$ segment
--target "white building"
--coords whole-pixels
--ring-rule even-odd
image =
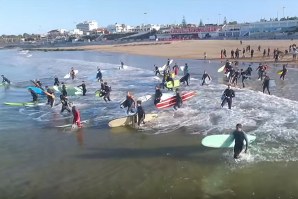
[[[83,35],[83,31],[82,31],[78,29],[73,29],[75,30],[72,30],[68,33],[71,35]]]
[[[98,23],[94,20],[90,21],[86,21],[82,23],[77,24],[76,27],[78,29],[84,32],[84,33],[89,32],[98,28]]]
[[[108,31],[112,33],[119,33],[136,32],[145,32],[152,31],[154,29],[158,31],[161,28],[160,25],[147,24],[147,25],[142,24],[141,26],[137,26],[135,27],[123,24],[119,24],[117,23],[113,25],[109,25],[107,28]]]

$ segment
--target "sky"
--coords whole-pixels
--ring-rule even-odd
[[[144,23],[159,24],[177,24],[181,22],[184,15],[187,23],[199,24],[201,18],[204,23],[214,23],[223,22],[223,18],[226,17],[228,21],[249,22],[253,22],[258,21],[262,18],[273,18],[287,16],[298,16],[298,0],[202,0],[0,0],[0,35],[5,34],[12,34],[35,33],[42,34],[54,29],[65,29],[69,30],[74,29],[76,24],[88,20],[96,20],[101,28],[111,24],[120,23],[131,25],[139,25]]]

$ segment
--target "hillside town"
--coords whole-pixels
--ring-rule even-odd
[[[228,23],[225,17],[222,24],[203,24],[202,19],[199,24],[188,24],[183,16],[182,22],[179,24],[160,25],[156,24],[142,24],[138,26],[132,26],[125,24],[116,23],[105,27],[100,27],[97,21],[93,20],[89,21],[85,21],[77,24],[73,30],[59,29],[49,30],[46,34],[31,34],[25,33],[22,35],[2,35],[0,39],[1,46],[22,45],[46,46],[47,45],[53,46],[60,45],[83,45],[87,43],[89,44],[102,44],[114,42],[158,41],[186,40],[207,39],[290,39],[294,39],[298,38],[298,17],[290,17],[278,19],[272,19],[268,20],[262,19],[258,22],[244,23],[237,23],[237,21],[229,22]]]

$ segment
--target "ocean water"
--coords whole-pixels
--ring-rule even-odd
[[[119,108],[119,104],[125,97],[127,91],[131,91],[136,97],[153,94],[155,85],[160,83],[160,79],[154,77],[153,64],[161,66],[167,61],[163,58],[87,51],[81,52],[35,52],[21,53],[17,50],[0,50],[0,71],[14,83],[10,88],[0,87],[0,198],[297,198],[298,136],[298,95],[297,84],[298,69],[290,69],[285,81],[280,80],[276,73],[282,66],[272,64],[268,73],[271,78],[276,80],[277,87],[271,91],[272,95],[262,94],[261,89],[261,82],[257,80],[257,72],[253,72],[252,79],[246,82],[247,88],[235,88],[235,97],[232,110],[220,107],[220,97],[226,87],[225,77],[216,71],[224,63],[194,60],[173,60],[180,66],[187,62],[190,66],[191,80],[190,87],[182,86],[181,91],[196,90],[198,95],[185,103],[177,112],[172,109],[160,110],[155,109],[151,100],[147,101],[143,105],[147,113],[158,113],[158,119],[148,123],[139,131],[128,128],[109,129],[107,124],[110,120],[124,115],[125,111]],[[71,115],[60,113],[60,105],[50,108],[45,106],[37,107],[15,107],[5,106],[3,102],[27,102],[31,100],[30,94],[26,91],[26,87],[31,85],[30,80],[39,79],[46,85],[52,86],[55,74],[67,84],[77,86],[84,80],[87,85],[87,96],[71,97],[70,100],[80,109],[83,120],[91,120],[83,129],[73,132],[68,129],[59,129],[54,126],[70,123],[72,119]],[[258,136],[256,141],[249,146],[249,153],[244,155],[241,161],[235,162],[232,158],[232,149],[211,149],[203,147],[200,143],[204,136],[214,134],[229,134],[237,123],[243,123],[246,133]],[[111,103],[106,103],[101,99],[95,97],[94,93],[100,86],[95,79],[97,66],[102,69],[104,80],[112,86]],[[77,80],[63,80],[63,76],[68,73],[72,66],[79,70]],[[200,79],[205,69],[213,79],[209,86],[200,86]],[[125,70],[118,70],[120,60],[126,64]],[[240,63],[239,67],[244,69],[248,68],[248,63]],[[253,64],[254,71],[258,64]]]

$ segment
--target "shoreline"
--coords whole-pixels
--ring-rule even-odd
[[[298,40],[243,40],[242,46],[239,40],[184,40],[186,41],[150,42],[143,42],[109,45],[90,45],[69,47],[41,48],[26,48],[26,50],[37,51],[95,51],[104,52],[125,53],[129,54],[153,56],[175,59],[189,59],[224,62],[228,59],[232,61],[255,63],[284,64],[288,64],[292,67],[298,67],[298,59],[294,60],[293,61],[292,54],[287,54],[277,62],[273,59],[273,50],[278,49],[283,52],[288,49],[290,45],[298,43]],[[245,57],[242,57],[242,51],[240,51],[240,59],[234,59],[230,58],[230,51],[238,48],[241,50],[248,45],[255,51],[253,58],[250,58],[250,53],[245,53]],[[225,48],[227,52],[227,57],[220,59],[220,51]],[[266,51],[269,47],[271,51],[269,58],[268,56],[263,57],[263,51],[265,47]],[[207,58],[204,60],[204,52],[207,52]],[[258,51],[257,48],[260,44],[262,50]]]

